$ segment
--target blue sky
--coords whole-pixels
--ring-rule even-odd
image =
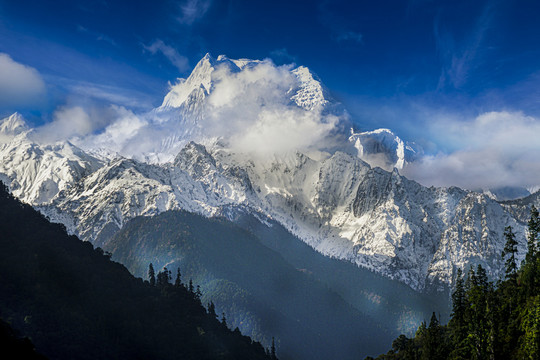
[[[0,116],[18,110],[36,124],[50,120],[56,108],[71,104],[118,104],[141,112],[159,105],[167,89],[167,82],[186,75],[207,51],[214,55],[225,54],[231,58],[270,58],[277,64],[294,63],[306,66],[319,75],[334,96],[343,102],[360,129],[391,128],[403,138],[421,143],[427,151],[448,153],[472,147],[456,140],[456,135],[467,126],[479,125],[478,117],[490,112],[515,114],[518,123],[537,125],[540,114],[540,24],[537,20],[540,4],[536,1],[431,1],[427,0],[391,1],[278,1],[203,0],[161,1],[0,0],[0,52],[9,58],[0,58],[7,69],[15,63],[34,73],[25,73],[32,84],[32,74],[38,79],[22,100],[16,91],[0,91],[0,95],[6,94],[0,104]],[[445,124],[456,131],[448,136],[438,136]]]

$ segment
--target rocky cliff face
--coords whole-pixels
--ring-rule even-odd
[[[64,223],[70,231],[101,246],[130,219],[137,216],[152,216],[171,209],[181,209],[209,216],[227,213],[223,209],[239,206],[254,213],[264,222],[260,214],[277,221],[322,254],[346,260],[407,284],[418,291],[451,283],[456,269],[481,263],[491,276],[499,276],[502,266],[500,255],[504,244],[503,233],[505,225],[513,226],[520,242],[519,257],[525,257],[524,235],[525,225],[531,203],[540,204],[538,192],[520,201],[500,203],[484,194],[453,188],[427,188],[400,175],[397,169],[411,161],[422,150],[400,140],[387,129],[350,135],[349,141],[317,149],[289,150],[259,157],[230,145],[231,140],[206,136],[204,125],[216,100],[208,100],[219,82],[247,71],[256,71],[262,62],[250,60],[232,60],[222,56],[215,59],[207,55],[197,66],[189,78],[174,85],[161,106],[149,114],[155,126],[177,129],[159,140],[159,147],[137,160],[117,155],[99,159],[91,155],[96,149],[81,149],[68,142],[41,144],[32,140],[31,132],[18,115],[7,118],[0,125],[0,177],[20,199],[37,207],[54,221]],[[272,109],[294,109],[293,114],[303,117],[316,114],[321,121],[337,121],[337,132],[347,119],[346,114],[335,101],[331,100],[321,83],[307,68],[300,67],[295,69],[278,69],[287,86],[272,87],[272,96],[262,99],[279,99],[282,103]],[[382,160],[392,171],[373,166],[373,155]]]
[[[318,161],[300,152],[256,163],[221,149],[210,152],[201,145],[189,143],[178,155],[172,164],[147,164],[127,159],[118,159],[107,164],[58,194],[50,203],[38,207],[53,220],[64,223],[70,230],[85,239],[102,244],[129,219],[140,215],[151,216],[172,209],[181,209],[212,216],[231,206],[241,206],[258,214],[262,213],[284,225],[291,232],[325,255],[345,259],[421,290],[431,285],[450,284],[457,268],[480,263],[494,276],[499,276],[502,265],[500,254],[504,245],[503,230],[509,224],[521,235],[525,232],[521,218],[526,214],[527,204],[501,204],[480,193],[469,192],[456,188],[426,188],[399,175],[398,171],[388,172],[371,166],[356,157],[339,152]],[[523,240],[520,245],[521,257],[526,252]]]

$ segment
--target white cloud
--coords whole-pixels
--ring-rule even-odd
[[[414,179],[426,185],[445,186],[453,185],[470,189],[482,189],[510,186],[530,187],[540,184],[540,141],[538,135],[540,131],[540,119],[528,116],[518,112],[487,112],[470,121],[443,120],[437,121],[432,125],[431,131],[433,136],[453,145],[456,149],[447,154],[440,153],[432,156],[427,156],[420,161],[410,165],[403,171],[404,175]]]
[[[286,66],[277,67],[269,61],[265,61],[256,66],[237,73],[232,73],[225,67],[217,70],[214,79],[214,88],[208,99],[209,106],[206,122],[203,126],[215,136],[222,136],[229,140],[230,145],[237,151],[254,153],[259,155],[314,147],[321,148],[328,144],[330,138],[337,125],[339,119],[334,116],[321,114],[318,110],[307,111],[295,106],[291,106],[289,90],[297,85],[297,80],[290,72],[290,68]]]
[[[335,116],[322,114],[317,110],[307,111],[291,104],[290,94],[289,90],[298,85],[296,77],[290,73],[290,67],[278,67],[268,60],[238,72],[232,72],[226,67],[220,67],[212,74],[213,90],[202,107],[197,128],[192,119],[185,119],[180,116],[181,112],[170,114],[151,113],[144,115],[137,115],[121,107],[110,107],[112,114],[107,126],[97,132],[71,140],[84,149],[106,148],[123,156],[154,161],[165,161],[173,159],[185,141],[191,139],[199,141],[201,135],[206,138],[219,137],[235,151],[261,156],[286,151],[318,149],[333,145],[332,140],[339,119]],[[155,116],[164,116],[163,120]]]
[[[110,123],[104,130],[96,134],[89,134],[89,136],[79,138],[74,140],[77,145],[84,148],[97,149],[106,149],[109,151],[119,153],[125,155],[133,155],[138,154],[142,151],[147,150],[143,143],[138,138],[143,130],[149,123],[141,117],[137,116],[133,112],[122,107],[113,105],[108,108],[112,115]]]
[[[61,106],[54,112],[52,121],[45,124],[35,129],[31,136],[37,141],[43,143],[51,143],[62,140],[68,140],[74,142],[79,142],[84,138],[92,136],[95,132],[100,131],[114,123],[120,117],[118,109],[121,107],[115,106],[101,107]]]
[[[188,58],[178,53],[174,48],[170,46],[165,44],[162,40],[158,39],[148,46],[143,45],[144,49],[150,52],[154,55],[159,52],[163,54],[180,72],[186,72],[190,67]]]
[[[45,84],[41,76],[37,70],[33,68],[16,62],[8,55],[4,53],[0,53],[0,107],[16,108],[31,105],[42,102],[45,95]]]
[[[128,107],[132,109],[144,109],[146,110],[152,108],[152,99],[149,94],[140,92],[133,89],[128,89],[109,85],[80,81],[73,81],[69,79],[56,79],[69,89],[70,93],[83,99],[90,99]]]
[[[93,123],[88,113],[81,107],[64,107],[57,109],[53,116],[53,121],[38,128],[34,136],[41,142],[50,143],[60,140],[72,138],[74,136],[81,136],[88,135],[93,129]]]
[[[177,18],[179,23],[187,25],[191,25],[195,22],[200,19],[205,15],[209,8],[211,4],[211,0],[186,0],[179,5],[180,9],[180,14]]]
[[[486,7],[472,29],[467,33],[468,35],[460,42],[455,41],[451,34],[440,30],[439,17],[434,26],[434,34],[436,42],[441,58],[443,62],[443,66],[439,80],[438,87],[440,89],[448,85],[458,88],[466,84],[471,73],[474,69],[474,65],[479,59],[482,45],[487,33],[491,26],[493,8],[491,5]]]

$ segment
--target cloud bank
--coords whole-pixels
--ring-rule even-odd
[[[446,186],[456,186],[474,190],[512,186],[530,188],[540,184],[540,141],[538,135],[540,131],[540,119],[525,115],[520,112],[502,112],[487,112],[470,121],[440,120],[431,125],[431,132],[435,140],[452,144],[455,150],[446,153],[441,153],[425,157],[419,161],[408,165],[403,174],[408,177],[416,180],[425,185]]]
[[[31,67],[19,63],[13,60],[8,54],[0,53],[0,108],[3,107],[13,109],[22,107],[42,102],[45,95],[45,84],[41,76],[37,70]]]
[[[240,72],[231,72],[228,67],[222,67],[215,72],[213,90],[208,98],[208,107],[203,126],[214,136],[224,136],[235,151],[261,155],[313,148],[321,148],[328,145],[340,119],[336,116],[322,113],[322,109],[307,111],[291,103],[291,89],[298,87],[298,80],[290,71],[290,66],[275,66],[271,61],[266,61]]]
[[[171,161],[183,145],[190,140],[203,142],[219,138],[220,143],[236,152],[259,156],[298,150],[313,150],[333,146],[341,117],[323,113],[322,109],[306,110],[296,105],[290,98],[300,84],[289,66],[276,66],[270,61],[263,61],[238,72],[230,66],[218,66],[212,75],[212,91],[198,102],[194,113],[190,107],[187,117],[181,115],[183,110],[177,109],[138,114],[119,106],[111,106],[102,111],[85,112],[81,107],[61,108],[55,113],[54,121],[37,130],[42,142],[65,138],[85,149],[106,149],[124,156],[154,162]],[[98,117],[100,122],[95,126]]]
[[[81,106],[61,106],[54,112],[52,121],[36,128],[31,135],[33,139],[41,143],[53,143],[58,141],[67,140],[75,142],[82,138],[89,137],[98,132],[115,123],[119,118],[117,106],[84,108]]]

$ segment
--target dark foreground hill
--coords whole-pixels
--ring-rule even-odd
[[[175,286],[166,282],[155,286],[132,276],[124,266],[111,261],[109,255],[87,243],[67,235],[64,226],[50,223],[38,212],[14,199],[1,184],[0,189],[0,315],[11,327],[29,338],[38,352],[52,359],[262,359],[269,358],[262,346],[236,331],[232,331],[205,310],[196,296],[183,286]]]

